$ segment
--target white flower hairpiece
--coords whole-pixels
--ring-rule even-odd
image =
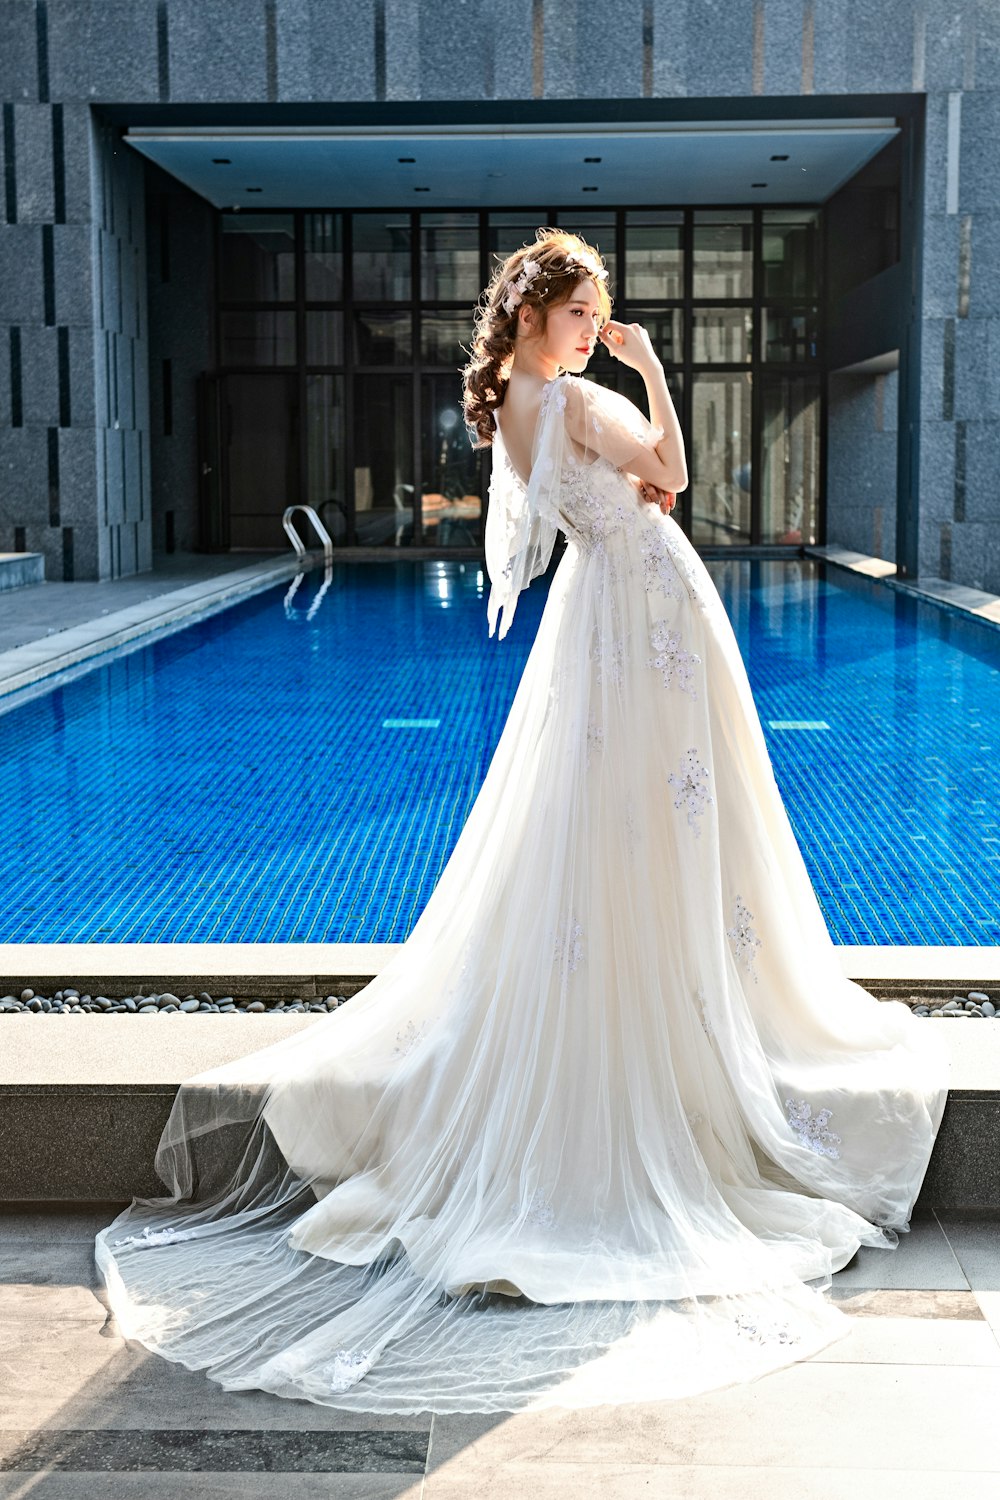
[[[542,269],[538,261],[528,259],[523,264],[520,275],[509,283],[500,303],[508,314],[512,314],[523,299],[523,294]],[[596,279],[607,280],[609,272],[591,252],[573,252],[569,253],[566,258],[566,268],[578,267],[588,275]],[[551,273],[546,272],[546,281]]]
[[[507,313],[511,314],[520,303],[524,292],[541,269],[540,263],[529,259],[524,262],[520,275],[514,280],[510,282],[502,300],[502,305]]]

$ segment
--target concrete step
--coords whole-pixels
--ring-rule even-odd
[[[87,1203],[161,1194],[153,1168],[155,1149],[181,1080],[259,1049],[323,1020],[319,1015],[264,1014],[121,1015],[5,1015],[0,1022],[0,1202]],[[969,1021],[964,1027],[926,1020],[951,1056],[951,1087],[945,1113],[916,1211],[921,1217],[935,1210],[966,1217],[1000,1217],[1000,1021]],[[215,990],[202,974],[198,987]]]
[[[0,591],[11,590],[27,586],[43,583],[45,579],[44,556],[40,553],[0,553]]]

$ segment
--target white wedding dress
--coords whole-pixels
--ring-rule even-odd
[[[557,528],[568,536],[526,667],[484,784],[441,879],[408,940],[364,992],[296,1036],[182,1085],[156,1159],[170,1197],[137,1201],[97,1237],[97,1258],[124,1335],[233,1389],[257,1388],[354,1411],[484,1411],[676,1397],[751,1377],[811,1354],[847,1330],[848,1319],[823,1292],[860,1245],[891,1247],[908,1223],[945,1104],[946,1072],[935,1032],[898,1003],[878,1003],[842,974],[775,783],[738,646],[710,576],[675,521],[639,498],[627,463],[661,436],[628,400],[575,376],[545,386],[527,486],[496,439],[487,532],[491,622],[508,628],[520,589],[548,565]]]

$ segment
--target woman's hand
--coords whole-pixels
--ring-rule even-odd
[[[640,323],[625,324],[610,319],[599,332],[598,338],[615,358],[640,373],[650,369],[660,368],[660,364],[645,328]]]
[[[661,489],[649,482],[643,481],[636,476],[630,474],[626,476],[631,480],[641,501],[658,505],[663,514],[669,514],[676,504],[676,493]]]

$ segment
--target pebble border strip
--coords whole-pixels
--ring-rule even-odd
[[[207,991],[180,997],[170,992],[146,995],[141,993],[120,999],[99,995],[82,994],[73,986],[57,990],[51,997],[38,994],[30,988],[22,990],[19,997],[11,994],[0,997],[0,1013],[41,1014],[170,1014],[207,1013],[230,1014],[278,1014],[329,1013],[344,1003],[347,997],[331,995],[323,999],[303,999],[267,1001],[256,999],[235,999],[229,995],[215,1000]]]
[[[282,999],[278,1000],[238,999],[228,996],[215,999],[207,992],[179,997],[171,992],[146,995],[140,993],[120,999],[82,994],[74,986],[67,986],[48,997],[29,989],[22,990],[19,996],[9,994],[0,998],[0,1013],[57,1014],[85,1013],[92,1014],[170,1014],[205,1013],[280,1014],[329,1013],[345,1003],[349,997],[330,995],[322,999]],[[1000,1019],[1000,998],[995,1002],[983,991],[973,991],[964,996],[956,994],[945,1003],[911,995],[908,1002],[914,1016],[930,1018],[977,1018]]]

